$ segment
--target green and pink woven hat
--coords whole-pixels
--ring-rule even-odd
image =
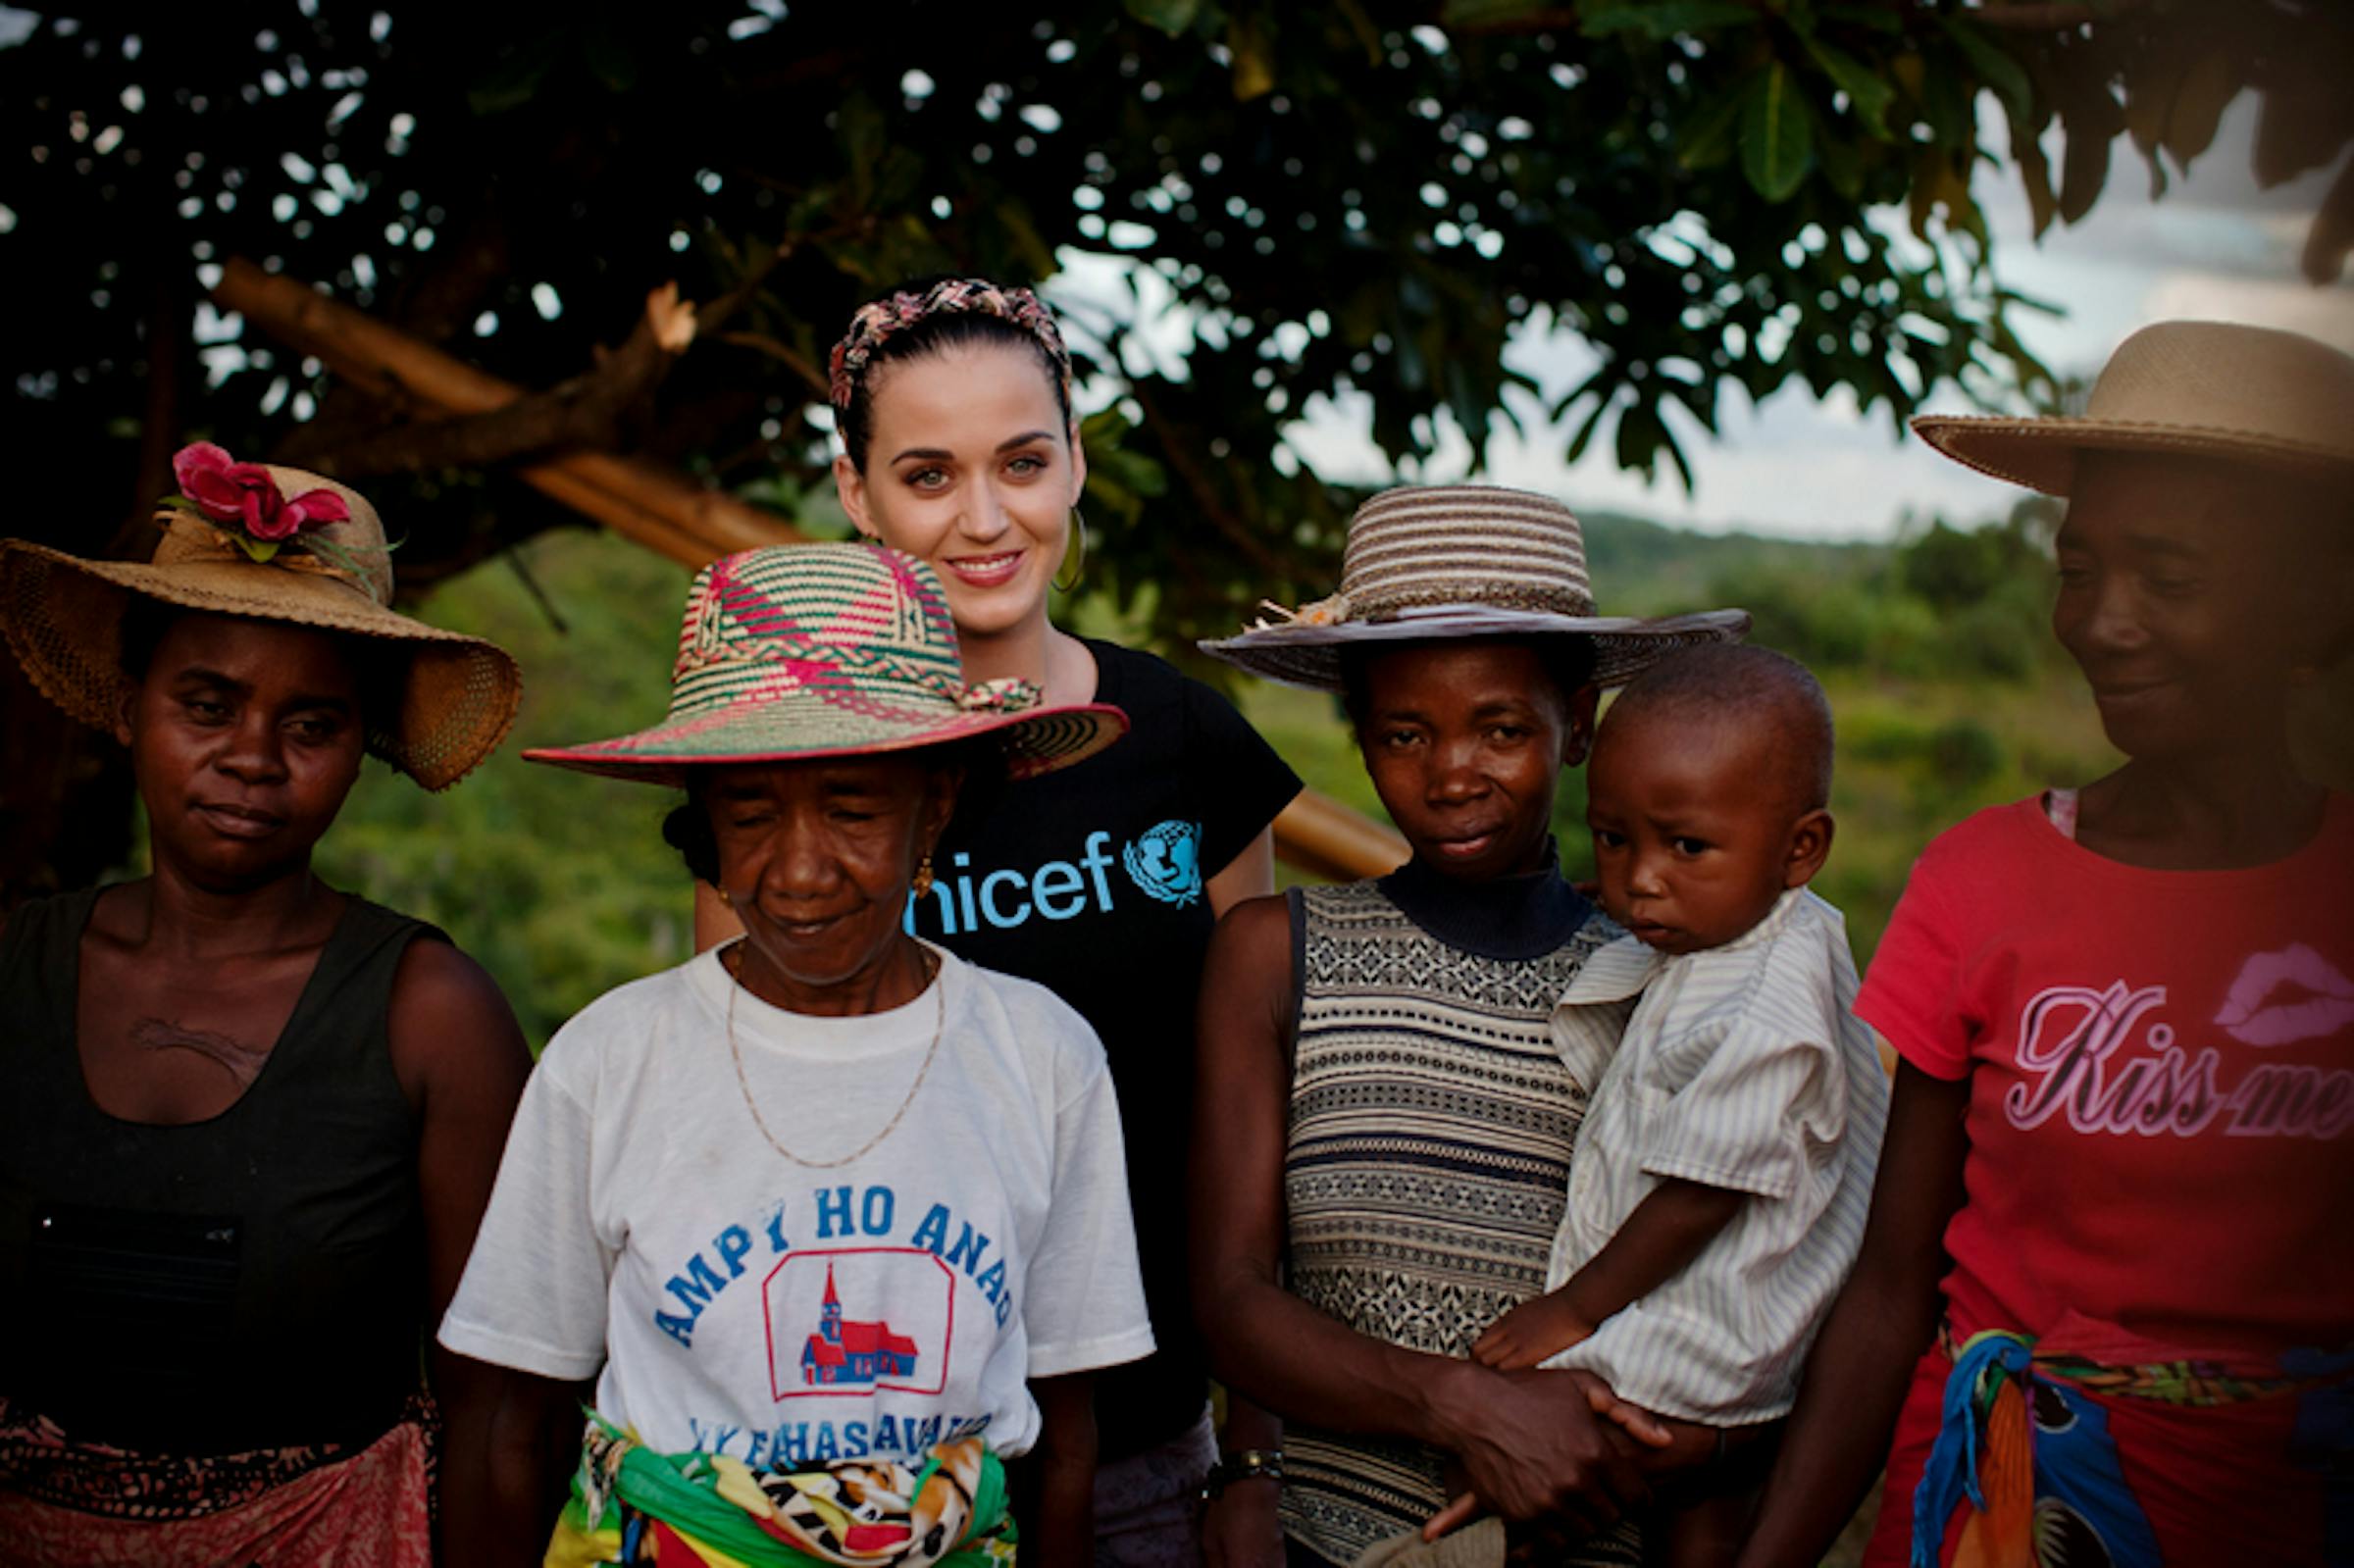
[[[930,566],[896,552],[864,544],[768,546],[719,558],[698,572],[687,598],[668,718],[660,725],[612,739],[524,752],[527,759],[598,775],[684,786],[690,770],[709,765],[786,762],[903,751],[987,734],[1002,744],[1011,777],[1026,778],[1069,766],[1108,746],[1128,729],[1125,713],[1105,703],[1044,707],[1038,686],[1019,679],[969,683],[962,679],[956,633],[941,582]]]

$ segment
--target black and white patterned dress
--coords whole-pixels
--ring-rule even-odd
[[[1297,890],[1292,894],[1298,1008],[1285,1177],[1288,1289],[1356,1331],[1414,1350],[1460,1358],[1502,1312],[1544,1290],[1549,1250],[1561,1221],[1572,1148],[1587,1104],[1549,1037],[1548,1015],[1591,952],[1621,934],[1548,869],[1543,877],[1466,889],[1411,867],[1382,882]],[[1287,1535],[1331,1561],[1347,1564],[1372,1543],[1418,1526],[1445,1503],[1439,1451],[1409,1442],[1329,1433],[1288,1422],[1282,1514]],[[1632,1561],[1611,1542],[1585,1561]]]

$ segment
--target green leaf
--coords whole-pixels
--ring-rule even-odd
[[[1721,94],[1680,127],[1674,144],[1678,163],[1687,171],[1699,171],[1716,167],[1731,157],[1736,144],[1736,132],[1744,108],[1763,84],[1763,71],[1744,77],[1737,87]]]
[[[1857,115],[1873,135],[1885,139],[1890,135],[1884,116],[1896,97],[1895,87],[1883,76],[1838,48],[1810,39],[1806,45],[1811,55],[1849,99]]]
[[[2048,228],[2058,209],[2050,178],[2048,161],[2034,130],[2014,121],[2011,126],[2011,148],[2013,160],[2019,168],[2029,205],[2033,236],[2039,239]]]
[[[1823,122],[1816,126],[1816,149],[1822,173],[1834,190],[1844,199],[1852,202],[1861,200],[1865,180],[1864,148],[1870,143],[1860,143],[1842,133],[1847,128],[1823,116]]]
[[[2166,117],[2162,140],[2165,148],[2184,169],[2213,142],[2223,111],[2239,92],[2244,82],[2239,68],[2224,51],[2213,51],[2202,54],[2191,66],[2175,91]]]
[[[1237,101],[1246,102],[1263,96],[1274,88],[1275,80],[1272,53],[1265,28],[1256,21],[1237,15],[1230,22],[1226,41],[1233,60],[1232,90]]]
[[[1943,19],[1943,28],[1961,50],[1986,86],[1994,89],[2014,117],[2024,119],[2032,112],[2033,85],[2022,65],[1976,26],[1956,17]]]
[[[1123,0],[1124,8],[1132,18],[1157,29],[1173,38],[1182,34],[1192,26],[1201,9],[1200,0]]]
[[[1751,96],[1744,112],[1741,135],[1742,166],[1752,187],[1769,201],[1780,202],[1796,192],[1814,161],[1811,122],[1788,66],[1777,61],[1766,69],[1763,81]]]
[[[1564,463],[1574,465],[1584,454],[1614,403],[1616,388],[1615,384],[1600,396],[1574,434],[1565,454]]]
[[[2065,223],[2073,226],[2091,210],[2107,179],[2118,112],[2105,84],[2095,84],[2087,101],[2106,105],[2107,114],[2095,109],[2077,113],[2074,105],[2066,118],[2066,145],[2059,197],[2059,215]]]
[[[1703,32],[1721,27],[1757,24],[1758,12],[1733,0],[1591,0],[1579,10],[1581,30],[1586,36],[1597,37],[1632,30],[1655,40],[1664,40],[1680,34]]]

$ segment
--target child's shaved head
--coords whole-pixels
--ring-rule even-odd
[[[1748,732],[1762,740],[1755,754],[1766,759],[1792,817],[1828,806],[1833,765],[1833,722],[1827,700],[1817,679],[1798,660],[1755,644],[1708,644],[1680,652],[1640,673],[1619,694],[1607,716],[1606,729],[1667,717],[1682,725]]]

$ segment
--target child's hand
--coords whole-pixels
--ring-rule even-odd
[[[1537,1367],[1550,1357],[1592,1336],[1595,1327],[1583,1321],[1558,1291],[1528,1299],[1508,1311],[1475,1341],[1471,1352],[1473,1359],[1492,1368],[1509,1371]]]
[[[1423,1543],[1432,1543],[1449,1533],[1469,1523],[1475,1518],[1479,1510],[1477,1495],[1469,1491],[1457,1495],[1440,1512],[1429,1519],[1421,1529],[1420,1536]]]
[[[1662,1448],[1671,1445],[1674,1440],[1666,1426],[1653,1413],[1618,1397],[1606,1382],[1592,1372],[1571,1368],[1567,1374],[1577,1381],[1593,1413],[1613,1424],[1635,1441],[1648,1446]]]

